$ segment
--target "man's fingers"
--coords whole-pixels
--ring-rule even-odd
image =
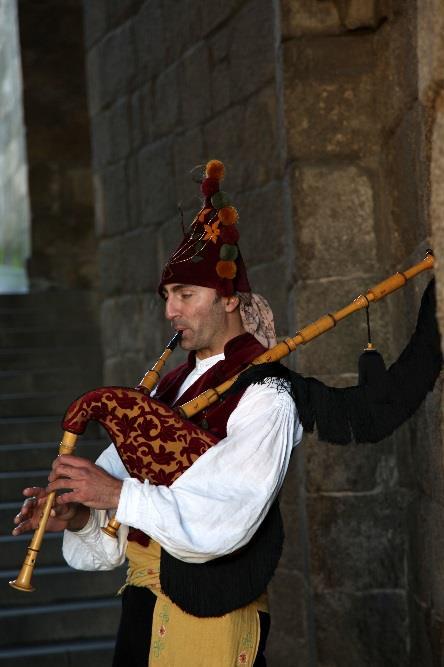
[[[64,505],[69,503],[72,502],[79,502],[80,500],[77,495],[77,492],[75,490],[61,494],[57,496],[56,503],[60,505]]]
[[[28,519],[19,523],[12,531],[12,535],[18,535],[24,532],[27,532],[35,529],[32,523],[31,519]]]
[[[37,487],[33,486],[35,487],[28,487],[24,489],[23,490],[23,495],[29,497],[34,497],[38,498],[42,497],[46,495],[46,490],[41,487]]]
[[[58,467],[61,465],[67,465],[71,466],[75,468],[81,467],[85,467],[93,465],[89,459],[82,458],[77,456],[64,454],[59,456],[54,462],[53,465],[54,467]]]

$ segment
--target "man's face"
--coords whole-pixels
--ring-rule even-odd
[[[195,350],[201,358],[215,354],[220,351],[226,336],[227,318],[224,298],[219,297],[215,289],[192,285],[170,284],[163,287],[163,295],[166,301],[165,310],[166,318],[171,321],[173,328],[177,331],[182,331],[181,345],[184,350]]]

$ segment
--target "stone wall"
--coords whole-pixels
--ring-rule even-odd
[[[29,215],[27,173],[22,106],[22,82],[16,6],[15,0],[0,0],[0,7],[0,180],[0,263],[12,268],[23,268],[30,251],[29,232]]]
[[[93,205],[89,122],[86,100],[84,42],[83,35],[83,14],[81,0],[44,0],[37,3],[32,0],[20,0],[18,7],[23,70],[23,98],[27,135],[30,199],[32,219],[32,255],[28,267],[32,288],[62,287],[90,288],[96,281],[96,245],[93,222]]]
[[[444,566],[442,556],[444,545],[444,469],[442,419],[442,392],[439,386],[422,411],[414,445],[413,456],[416,493],[410,518],[410,553],[411,565],[410,608],[414,626],[412,659],[425,664],[438,665],[444,662]],[[417,41],[418,63],[418,104],[426,121],[426,136],[428,176],[428,224],[432,247],[438,260],[435,272],[437,282],[438,304],[438,315],[441,331],[444,331],[444,279],[442,259],[444,248],[444,202],[443,195],[444,161],[444,85],[443,81],[444,53],[444,9],[441,2],[434,0],[418,2]]]
[[[120,3],[84,2],[89,108],[92,130],[96,228],[100,241],[100,282],[106,383],[135,383],[169,336],[155,289],[163,262],[182,235],[177,205],[180,201],[188,220],[199,204],[188,170],[214,156],[225,161],[227,169],[226,187],[240,211],[241,243],[254,287],[272,302],[280,336],[349,301],[358,293],[397,269],[422,258],[430,231],[429,200],[431,183],[431,226],[437,250],[440,242],[441,104],[439,76],[441,25],[438,3],[423,3],[418,21],[414,3],[292,0],[231,0],[224,2],[129,0]],[[435,528],[442,500],[442,463],[436,394],[417,419],[379,446],[331,447],[308,437],[293,458],[282,499],[287,535],[285,552],[271,590],[273,627],[268,650],[269,664],[334,665],[435,665],[440,661],[441,600],[430,593],[441,591],[439,562],[429,567],[428,552],[438,553],[442,533]],[[296,355],[290,363],[303,373],[340,385],[356,382],[357,357],[367,341],[364,315],[353,318]],[[371,310],[374,339],[389,362],[398,355],[413,326],[424,279]],[[417,36],[429,50],[419,58],[419,86],[428,91],[418,100]],[[432,84],[421,84],[432,60],[437,64]],[[436,40],[431,47],[424,35],[432,24]],[[419,467],[424,441],[428,453]],[[428,493],[433,473],[433,498]]]

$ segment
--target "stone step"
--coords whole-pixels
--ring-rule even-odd
[[[41,566],[37,562],[32,578],[32,585],[36,588],[31,594],[13,589],[7,584],[11,580],[16,579],[23,561],[24,555],[17,567],[0,571],[0,579],[1,603],[3,608],[16,607],[26,608],[27,605],[50,604],[84,599],[88,597],[113,597],[125,581],[127,567],[123,566],[108,572],[84,571],[74,570],[67,565]]]
[[[21,500],[16,502],[12,502],[0,503],[0,536],[9,536],[13,528],[13,519],[17,514],[21,506]],[[0,555],[0,561],[3,554],[3,551]]]
[[[21,645],[17,648],[0,649],[0,667],[29,667],[30,663],[34,667],[110,667],[114,650],[115,638],[105,639],[80,640],[75,642],[41,643],[25,646]]]
[[[55,291],[35,292],[23,294],[0,295],[0,321],[4,322],[7,327],[15,328],[19,327],[46,326],[50,328],[68,328],[86,320],[93,322],[98,320],[98,298],[93,292],[85,291]]]
[[[51,329],[46,327],[22,328],[2,328],[0,331],[0,348],[8,349],[19,348],[32,348],[49,346],[54,347],[73,347],[78,346],[80,341],[91,341],[95,342],[100,339],[100,333],[97,328],[90,326],[86,323],[84,327],[77,327],[69,328],[64,330],[58,327]]]
[[[0,608],[0,623],[2,630],[0,637],[0,646],[5,649],[38,642],[57,642],[65,640],[71,641],[88,639],[109,638],[117,628],[120,615],[121,602],[119,598],[94,599],[47,605],[33,605],[26,608]]]
[[[5,348],[0,348],[0,367],[3,371],[12,370],[45,369],[51,368],[55,366],[63,366],[69,368],[78,368],[83,369],[91,366],[97,370],[98,376],[100,376],[101,362],[101,351],[99,345],[93,346],[88,341],[84,341],[84,345],[69,347],[15,348],[11,349]]]
[[[25,443],[54,442],[57,447],[62,435],[61,422],[61,416],[42,416],[38,417],[22,417],[0,418],[0,452],[2,445],[7,445]],[[96,422],[90,422],[87,427],[86,432],[86,436],[91,439],[99,437],[100,429]]]
[[[62,417],[71,403],[78,397],[70,391],[65,391],[61,392],[47,392],[35,394],[18,394],[0,395],[0,417],[28,416],[53,415]]]
[[[0,535],[0,570],[19,570],[25,557],[27,548],[32,536],[32,532],[24,535],[14,536],[8,534]],[[60,566],[64,564],[62,552],[62,543],[63,533],[46,533],[41,548],[37,557],[37,567],[48,566]],[[10,517],[9,534],[13,526],[12,517]],[[0,595],[1,601],[4,595]]]
[[[100,385],[101,374],[95,365],[91,367],[86,367],[81,369],[77,368],[57,367],[54,365],[49,368],[37,369],[28,369],[4,371],[0,371],[0,395],[8,394],[31,393],[65,391],[69,388],[73,396],[78,396],[95,387]]]
[[[18,470],[49,469],[57,453],[57,443],[53,442],[45,443],[29,443],[23,444],[3,445],[1,449],[2,457],[2,472],[14,472]],[[109,444],[106,440],[98,439],[90,440],[79,436],[75,451],[75,455],[87,458],[91,460],[95,460],[103,449]]]
[[[10,502],[22,499],[22,490],[24,487],[37,486],[44,487],[47,485],[49,470],[36,470],[5,472],[0,472],[0,502]]]

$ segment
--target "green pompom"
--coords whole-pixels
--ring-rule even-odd
[[[227,244],[223,244],[220,249],[219,256],[221,260],[228,261],[235,261],[238,256],[238,248],[234,245]]]
[[[219,191],[212,196],[211,201],[212,204],[215,209],[218,209],[223,208],[230,205],[230,199],[227,193],[223,191]]]

